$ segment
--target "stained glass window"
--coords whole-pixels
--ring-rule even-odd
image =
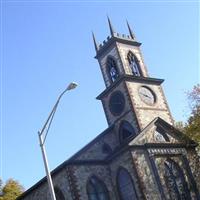
[[[117,180],[119,193],[120,195],[120,199],[123,200],[135,200],[137,199],[136,196],[135,188],[133,184],[133,181],[130,175],[126,169],[122,168],[120,168],[118,174]]]
[[[165,176],[164,174],[166,184],[169,191],[169,192],[171,199],[184,200],[190,200],[191,198],[187,183],[185,178],[184,173],[180,167],[176,162],[171,159],[167,159],[164,164],[165,166]]]
[[[110,77],[113,83],[119,76],[119,75],[117,67],[115,60],[110,57],[107,59],[107,65]]]
[[[87,185],[87,189],[88,195],[89,200],[109,200],[108,192],[106,187],[104,183],[94,176],[92,176],[89,180]]]
[[[133,53],[129,51],[128,55],[127,56],[130,68],[131,68],[132,72],[133,75],[136,76],[141,76],[140,70],[137,58],[135,57]]]

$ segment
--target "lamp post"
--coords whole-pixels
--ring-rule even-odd
[[[46,155],[46,151],[44,145],[49,129],[53,119],[55,113],[58,106],[60,100],[63,95],[68,91],[73,89],[77,87],[77,84],[73,82],[71,83],[70,83],[66,89],[61,93],[56,102],[45,123],[41,131],[38,131],[39,140],[42,153],[43,160],[44,162],[45,170],[48,182],[49,188],[50,193],[51,197],[52,200],[56,200],[54,189],[50,172],[48,164],[47,156]]]

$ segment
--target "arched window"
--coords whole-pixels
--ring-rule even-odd
[[[130,138],[132,136],[136,136],[136,132],[132,125],[128,122],[126,121],[122,121],[120,125],[119,131],[120,137],[120,141],[122,142],[128,138]]]
[[[129,51],[127,55],[128,60],[129,64],[130,67],[133,75],[136,76],[141,76],[140,67],[137,59],[131,51]]]
[[[55,189],[55,192],[56,200],[65,200],[64,196],[61,190],[57,187],[55,187],[54,191]]]
[[[111,81],[114,82],[119,76],[118,70],[117,67],[115,60],[110,57],[108,57],[107,62],[107,66]]]
[[[184,200],[190,200],[191,198],[187,183],[185,179],[183,171],[177,163],[171,159],[167,159],[164,164],[165,169],[164,174],[165,180],[171,199]]]
[[[89,180],[87,184],[87,188],[88,198],[90,200],[109,200],[109,197],[107,189],[104,183],[97,178],[98,177],[92,176]]]
[[[135,188],[133,184],[133,181],[130,175],[126,169],[122,168],[120,168],[118,172],[117,180],[118,188],[120,196],[120,199],[123,200],[135,200],[137,199],[136,194]]]

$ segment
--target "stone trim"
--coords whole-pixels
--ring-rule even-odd
[[[117,41],[116,44],[116,48],[119,58],[121,65],[123,73],[125,74],[125,70],[124,67],[121,56],[119,46]]]
[[[103,76],[105,86],[107,87],[106,82],[106,81],[103,71],[102,66],[100,62],[100,60],[98,60],[98,61],[102,75],[102,78]]]
[[[72,198],[74,200],[78,200],[82,199],[79,197],[81,197],[80,192],[78,188],[78,186],[75,174],[75,170],[73,166],[68,166],[66,169],[67,177],[69,184],[70,189]]]
[[[107,121],[108,125],[112,124],[111,123],[111,120],[110,120],[108,112],[109,112],[106,107],[106,103],[105,100],[101,100],[104,111]]]
[[[145,77],[139,77],[131,75],[128,75],[126,74],[121,76],[107,88],[98,96],[97,95],[96,99],[100,100],[109,93],[112,89],[118,85],[123,81],[137,82],[144,83],[149,83],[159,85],[165,80],[161,79]]]
[[[164,92],[161,86],[159,87],[160,93],[162,96],[164,100],[164,102],[167,108],[167,113],[171,121],[172,125],[174,125],[174,120],[172,116],[171,112],[169,108],[169,105],[168,105],[166,97]]]
[[[147,152],[149,159],[151,167],[153,170],[152,169],[152,174],[153,174],[156,180],[156,183],[158,187],[159,193],[160,191],[161,198],[162,200],[166,200],[166,199],[163,188],[161,182],[160,177],[158,173],[156,165],[154,160],[154,156],[149,154],[148,151]]]
[[[171,155],[169,156],[174,155],[179,155],[183,154],[184,155],[186,154],[186,150],[183,148],[172,148],[174,147],[166,149],[166,147],[164,148],[148,149],[149,154],[157,156],[157,155],[161,156],[159,155]]]
[[[110,43],[104,51],[105,52],[102,52],[100,56],[97,56],[97,55],[93,58],[100,60],[98,59],[102,59],[102,57],[104,57],[109,54],[107,53],[109,52],[113,49],[112,48],[116,46],[114,41],[113,43],[112,43]]]
[[[134,118],[136,122],[138,127],[137,126],[138,130],[138,134],[141,130],[141,122],[139,120],[139,113],[135,110],[135,106],[133,104],[132,100],[134,100],[134,98],[131,98],[131,95],[130,90],[127,83],[125,81],[125,89],[128,94],[127,97],[129,98],[127,98],[129,105],[131,109],[130,111],[132,111],[133,118]]]
[[[182,155],[183,164],[185,165],[185,169],[186,169],[188,175],[188,179],[189,179],[194,189],[195,195],[196,193],[197,200],[200,200],[200,195],[198,190],[197,185],[194,179],[191,169],[189,165],[189,162],[186,156],[187,155]]]
[[[142,184],[139,177],[135,164],[132,158],[132,163],[131,161],[132,165],[132,167],[135,175],[136,185],[137,185],[136,192],[139,199],[144,200],[146,199],[143,192],[142,188]],[[132,155],[130,151],[129,152],[130,156],[132,157]],[[137,191],[138,188],[139,191]]]
[[[104,43],[98,51],[95,57],[95,58],[99,59],[98,58],[102,56],[102,54],[104,54],[106,49],[108,49],[112,44],[117,42],[125,44],[128,44],[136,46],[140,46],[142,44],[134,40],[125,38],[122,38],[114,36],[115,37],[108,38],[108,41],[105,41]]]
[[[115,186],[114,181],[113,183],[112,172],[110,166],[111,165],[108,165],[107,170],[108,170],[108,174],[109,174],[112,187],[113,188],[113,192],[116,198],[118,196],[118,192],[116,187]]]
[[[143,66],[146,72],[146,76],[149,77],[148,71],[145,63],[144,60],[142,51],[140,47],[138,47],[141,59],[143,63]]]
[[[149,107],[136,107],[136,109],[150,110],[163,111],[169,111],[166,109],[155,108]]]

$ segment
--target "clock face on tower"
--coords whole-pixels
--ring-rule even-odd
[[[123,94],[119,91],[115,91],[111,96],[109,100],[109,106],[110,112],[114,115],[120,115],[124,109],[125,105],[125,99]]]
[[[147,104],[149,105],[153,105],[156,101],[156,97],[153,91],[149,88],[145,86],[143,86],[139,88],[139,95],[142,101]]]

